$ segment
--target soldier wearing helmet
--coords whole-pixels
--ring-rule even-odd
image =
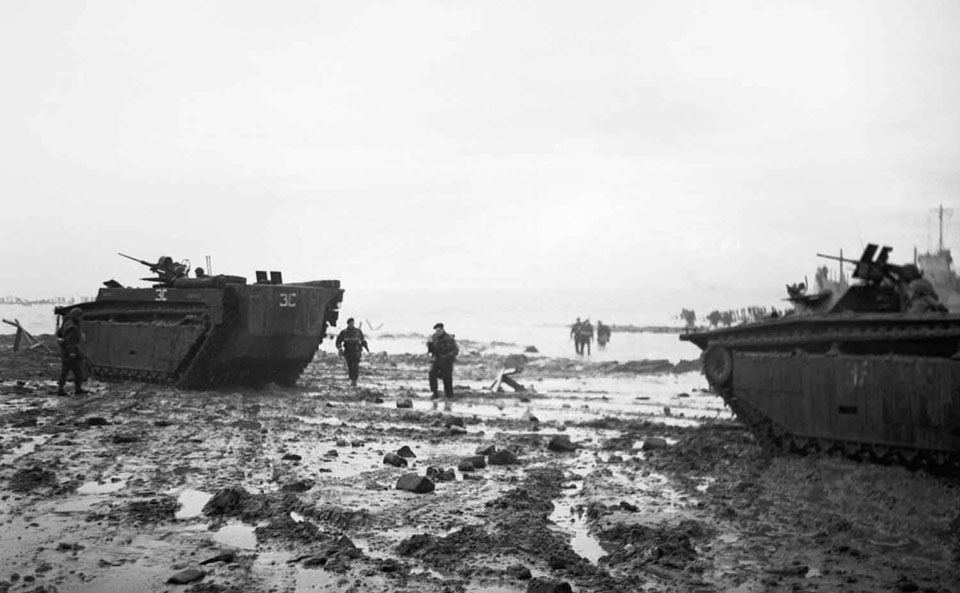
[[[68,395],[65,391],[65,386],[68,375],[72,373],[76,395],[87,393],[82,387],[85,376],[83,365],[83,354],[81,348],[83,336],[80,326],[80,319],[82,315],[82,309],[75,307],[68,312],[61,327],[56,334],[61,356],[61,370],[58,382],[58,395],[63,396]]]

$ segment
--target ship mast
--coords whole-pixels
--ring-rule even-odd
[[[942,203],[939,207],[939,252],[943,252],[943,208]]]

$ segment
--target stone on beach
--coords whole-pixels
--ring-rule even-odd
[[[548,449],[552,451],[563,452],[570,452],[574,451],[578,448],[577,444],[572,442],[569,435],[559,434],[553,437],[548,444]]]
[[[518,464],[519,460],[514,452],[507,450],[498,450],[489,456],[488,461],[490,465],[505,465]]]
[[[663,449],[668,446],[666,439],[662,437],[647,437],[644,441],[642,446],[642,450],[650,450]]]
[[[386,464],[398,467],[406,467],[408,464],[407,460],[395,453],[390,452],[384,456],[383,463]]]
[[[198,569],[188,569],[175,574],[167,579],[167,583],[172,584],[188,584],[192,582],[202,580],[206,574],[205,571]]]
[[[408,399],[401,399],[396,402],[396,408],[413,408],[413,404],[411,399],[407,398]]]
[[[416,455],[409,446],[405,445],[398,450],[396,454],[401,457],[408,458],[416,458]]]
[[[403,475],[399,478],[396,485],[396,489],[408,491],[419,494],[431,492],[435,490],[435,484],[429,478],[413,473]]]
[[[528,584],[527,593],[572,593],[572,588],[568,582],[539,578],[533,578]]]

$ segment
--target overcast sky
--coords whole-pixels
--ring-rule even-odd
[[[657,285],[723,292],[745,283],[778,287],[814,273],[817,251],[855,254],[866,241],[891,244],[897,261],[928,248],[934,207],[960,207],[960,2],[900,1],[541,1],[265,2],[4,0],[0,5],[0,184],[3,218],[0,293],[32,297],[93,293],[103,279],[135,283],[143,270],[115,254],[120,251],[153,261],[163,254],[200,264],[210,254],[216,272],[252,276],[255,269],[281,269],[288,280],[339,278],[347,289],[477,287],[564,289],[581,285],[644,289]],[[947,239],[960,249],[960,208],[948,220]]]

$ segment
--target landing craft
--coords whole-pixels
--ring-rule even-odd
[[[120,254],[149,268],[154,276],[142,279],[154,283],[150,288],[127,288],[112,280],[105,282],[94,301],[81,304],[85,354],[92,376],[105,380],[128,380],[170,384],[195,390],[225,385],[261,386],[271,381],[284,385],[294,384],[326,335],[327,325],[336,326],[344,291],[337,280],[284,283],[280,272],[257,271],[256,284],[248,284],[245,277],[226,275],[188,277],[189,266],[164,255],[155,264]],[[65,316],[74,305],[54,308],[57,315]]]
[[[802,452],[840,450],[851,456],[908,464],[953,465],[960,463],[960,314],[946,312],[914,265],[897,266],[886,262],[892,248],[869,244],[858,261],[847,261],[856,266],[852,276],[855,283],[835,286],[835,293],[806,294],[803,285],[787,287],[795,308],[786,315],[736,327],[682,334],[679,339],[692,342],[702,349],[703,372],[711,386],[751,430],[766,442]]]

